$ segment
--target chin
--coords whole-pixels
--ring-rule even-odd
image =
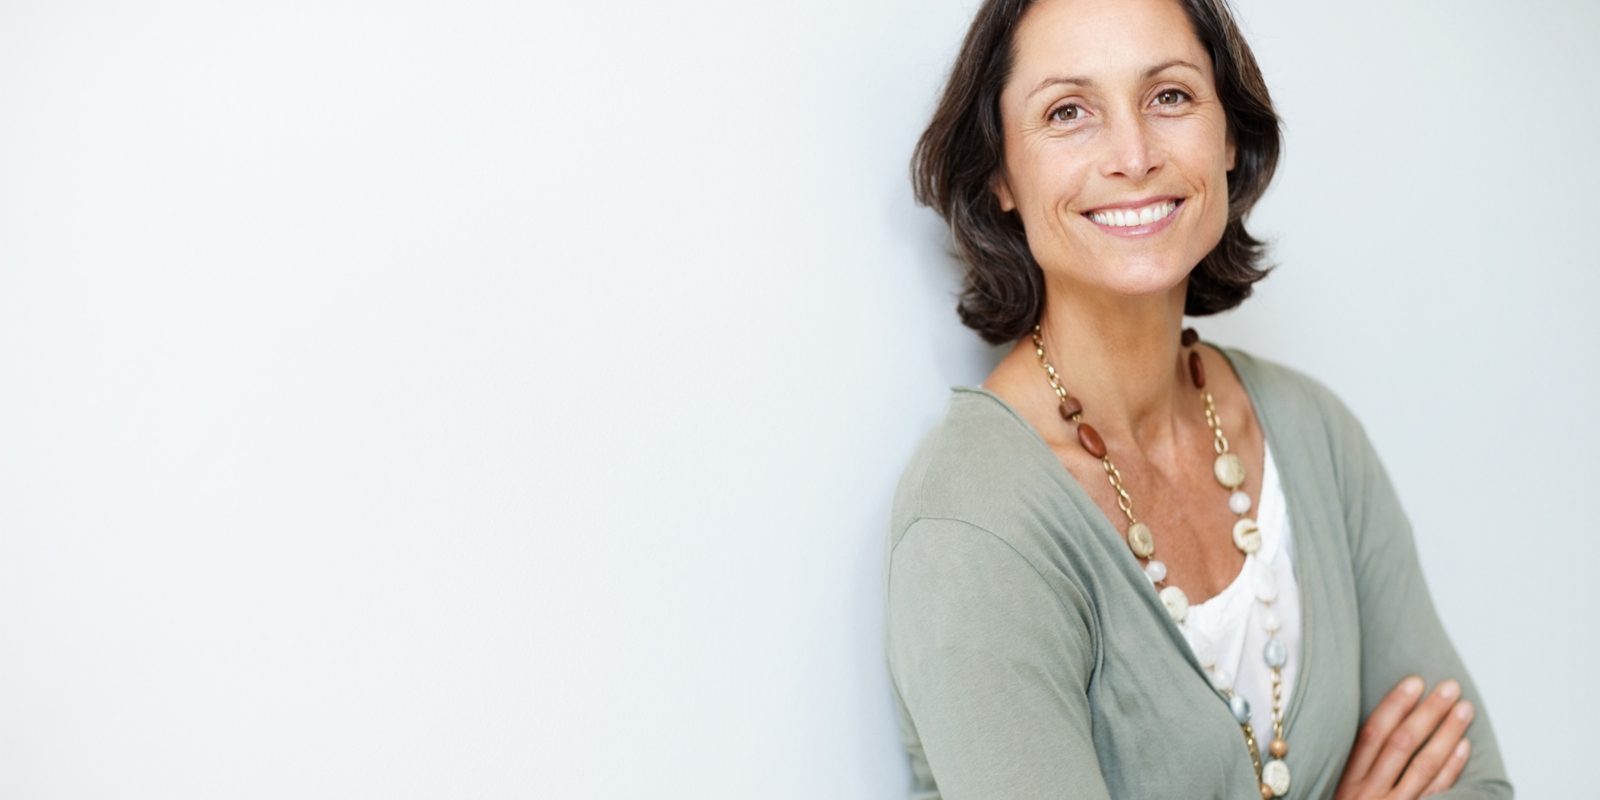
[[[1169,260],[1155,263],[1145,262],[1125,263],[1105,273],[1113,277],[1107,288],[1119,294],[1131,296],[1139,296],[1165,294],[1184,282],[1192,271],[1194,265],[1180,266],[1178,260]]]

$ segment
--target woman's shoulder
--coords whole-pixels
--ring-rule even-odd
[[[1246,387],[1253,400],[1287,413],[1286,421],[1303,425],[1314,424],[1319,426],[1331,420],[1352,416],[1349,408],[1337,393],[1322,379],[1306,370],[1239,346],[1212,344],[1225,355]]]
[[[1371,458],[1373,449],[1365,427],[1352,408],[1328,382],[1307,370],[1235,346],[1217,345],[1232,364],[1249,391],[1258,413],[1284,446],[1274,445],[1276,454],[1281,455],[1286,470],[1304,468],[1294,459],[1325,458],[1338,463]],[[1308,446],[1297,448],[1283,438],[1293,439]]]
[[[891,515],[890,550],[918,519],[954,520],[989,532],[1026,551],[1048,516],[1070,510],[1074,496],[1062,483],[1068,477],[1053,452],[1026,421],[997,394],[980,386],[951,386],[942,416],[923,434],[906,463],[895,489]]]
[[[906,463],[894,493],[888,537],[887,570],[939,575],[949,583],[985,584],[999,581],[1017,592],[1042,580],[1057,604],[1087,613],[1086,573],[1115,569],[1092,519],[1099,512],[1081,491],[1073,491],[1070,477],[1049,446],[1021,416],[997,394],[981,386],[952,386],[943,413],[920,439]]]

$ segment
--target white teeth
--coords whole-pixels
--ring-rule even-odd
[[[1167,217],[1176,207],[1176,201],[1167,201],[1136,209],[1120,209],[1102,212],[1095,212],[1088,215],[1092,221],[1102,225],[1117,227],[1131,227],[1141,225],[1148,225]]]

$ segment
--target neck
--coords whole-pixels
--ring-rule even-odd
[[[1084,405],[1084,418],[1108,441],[1125,442],[1145,452],[1167,450],[1178,441],[1180,424],[1187,424],[1194,411],[1186,363],[1180,362],[1182,320],[1187,279],[1166,293],[1137,297],[1096,295],[1077,288],[1049,292],[1040,322],[1047,360],[1055,367],[1063,386]],[[1031,336],[1021,342],[1032,356],[1033,344]],[[1042,370],[1033,358],[1042,383]]]

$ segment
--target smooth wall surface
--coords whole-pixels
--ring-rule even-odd
[[[957,324],[943,224],[911,202],[906,161],[976,3],[319,2],[130,4],[0,2],[0,660],[0,796],[11,798],[545,797],[900,797],[907,783],[880,646],[884,531],[893,482],[916,440],[942,412],[948,384],[980,382],[995,354]],[[1515,784],[1526,798],[1586,793],[1600,702],[1588,675],[1600,652],[1590,617],[1600,397],[1600,281],[1590,195],[1600,179],[1592,89],[1600,6],[1584,2],[1241,3],[1238,9],[1287,124],[1283,167],[1254,219],[1282,266],[1237,313],[1195,322],[1203,335],[1302,368],[1335,388],[1366,422],[1410,512],[1436,603],[1487,698]]]

